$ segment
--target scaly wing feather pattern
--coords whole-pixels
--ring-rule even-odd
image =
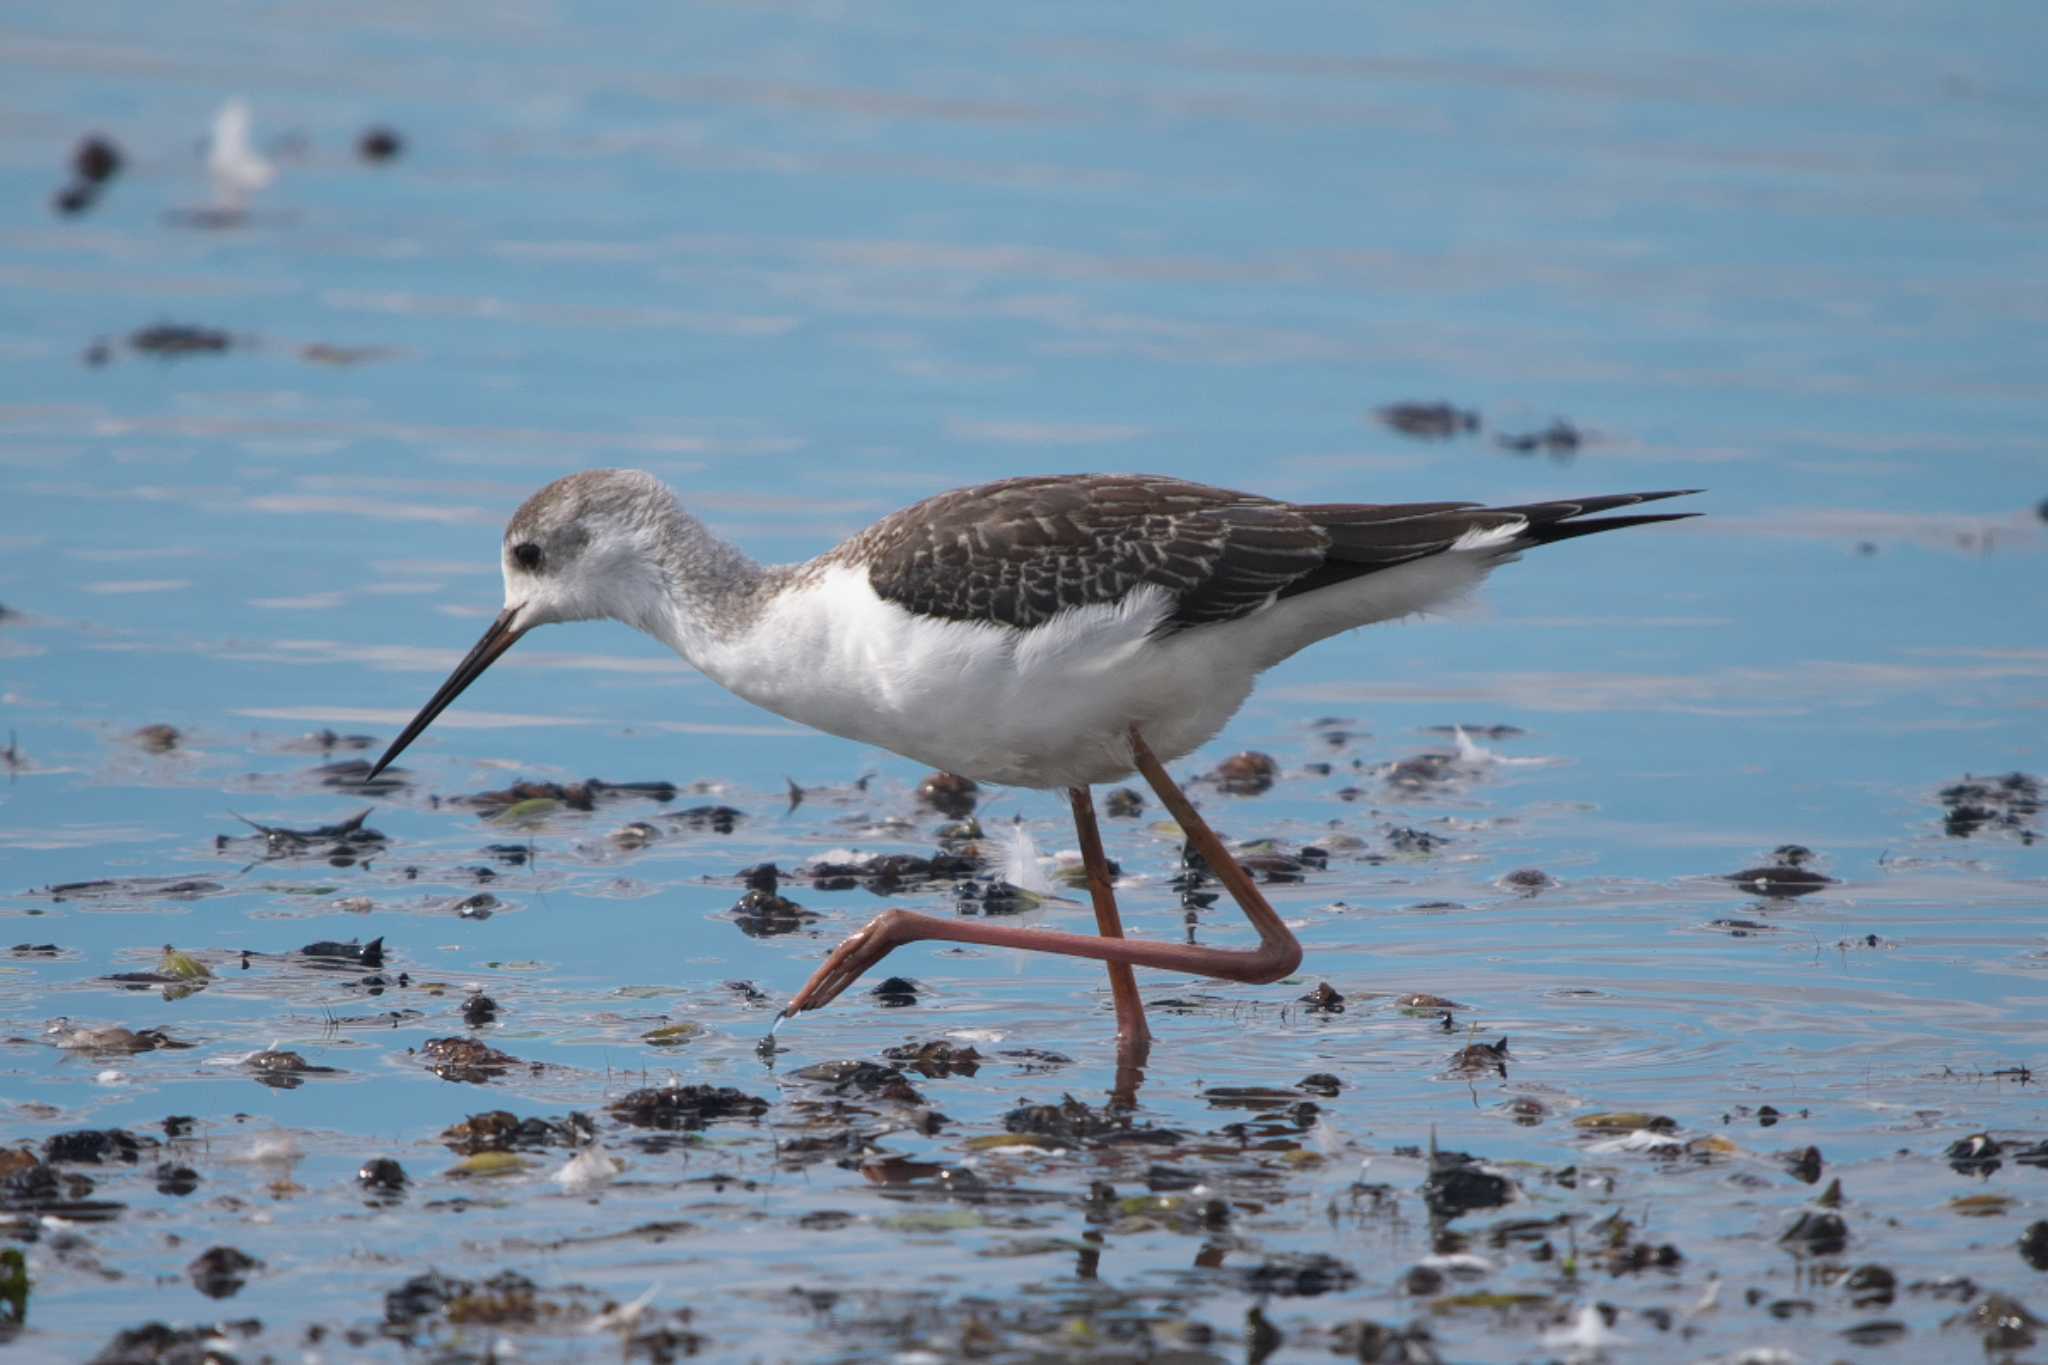
[[[876,594],[920,615],[1030,628],[1074,607],[1115,603],[1141,584],[1164,590],[1175,605],[1161,629],[1180,630],[1236,619],[1282,597],[1312,591],[1447,550],[1472,533],[1518,527],[1501,551],[1673,516],[1643,515],[1574,522],[1573,518],[1676,494],[1634,494],[1496,508],[1467,503],[1297,505],[1160,476],[1076,475],[1017,478],[942,494],[886,518],[828,555],[826,561],[865,565]]]

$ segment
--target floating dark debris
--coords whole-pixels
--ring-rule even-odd
[[[1655,1244],[1637,1238],[1635,1224],[1617,1211],[1588,1228],[1591,1256],[1599,1266],[1614,1276],[1637,1273],[1652,1268],[1671,1270],[1682,1264],[1685,1257],[1670,1243]]]
[[[1405,855],[1429,855],[1450,841],[1444,836],[1407,827],[1387,826],[1387,843],[1395,853]]]
[[[726,805],[700,805],[669,814],[665,818],[690,829],[731,835],[739,823],[746,818],[744,812]]]
[[[1896,1297],[1897,1285],[1896,1275],[1889,1268],[1876,1264],[1864,1264],[1853,1269],[1843,1280],[1843,1286],[1850,1297],[1852,1305],[1859,1308],[1881,1307],[1890,1305]]]
[[[1460,774],[1458,757],[1451,753],[1428,751],[1395,761],[1384,769],[1383,778],[1388,785],[1402,792],[1419,793],[1428,791],[1455,780]]]
[[[98,1130],[75,1130],[53,1135],[44,1141],[43,1160],[50,1164],[107,1164],[115,1162],[137,1164],[146,1150],[154,1150],[160,1145],[155,1139],[116,1128]]]
[[[1968,1330],[1979,1336],[1987,1353],[2007,1353],[2028,1348],[2035,1344],[2042,1320],[2011,1296],[1994,1292],[1987,1295],[1960,1314],[1948,1320],[1943,1326]]]
[[[1325,980],[1313,990],[1299,998],[1311,1013],[1330,1014],[1344,1013],[1346,998]]]
[[[1471,738],[1495,740],[1505,740],[1523,737],[1527,732],[1521,727],[1502,723],[1457,724],[1435,724],[1423,728],[1424,732],[1449,736],[1455,736],[1460,733]]]
[[[82,139],[74,149],[69,163],[73,179],[54,196],[54,206],[60,214],[73,215],[85,212],[95,204],[107,185],[125,164],[125,157],[118,145],[105,135],[94,133]]]
[[[1020,914],[1038,909],[1046,903],[1047,897],[999,879],[969,878],[954,884],[955,907],[960,914],[996,916]]]
[[[979,800],[979,786],[973,780],[940,770],[928,776],[917,787],[916,796],[920,803],[951,818],[960,819],[972,814]]]
[[[235,816],[256,831],[266,860],[312,857],[324,858],[334,866],[349,866],[387,844],[386,836],[364,824],[372,809],[366,808],[355,815],[337,823],[308,829],[264,825],[239,815]],[[215,851],[224,851],[249,840],[236,836],[220,835],[215,838]]]
[[[772,891],[750,889],[741,896],[729,913],[743,933],[752,938],[767,938],[798,932],[822,916]]]
[[[885,1008],[901,1008],[915,1005],[918,1001],[920,988],[913,980],[899,976],[892,976],[887,978],[869,992],[870,996]]]
[[[2036,1271],[2048,1272],[2048,1220],[2037,1220],[2028,1227],[2018,1240],[2018,1249],[2022,1258]]]
[[[1816,1184],[1824,1172],[1824,1161],[1818,1147],[1810,1145],[1799,1152],[1788,1154],[1782,1158],[1788,1171],[1797,1179],[1806,1184]]]
[[[1207,777],[1229,794],[1248,796],[1264,794],[1272,788],[1278,773],[1278,762],[1267,754],[1254,751],[1244,751],[1223,760]]]
[[[1401,434],[1422,440],[1441,440],[1478,431],[1481,418],[1476,411],[1459,409],[1447,402],[1403,401],[1376,408],[1373,415],[1383,424]]]
[[[1508,1041],[1505,1035],[1492,1043],[1482,1042],[1471,1044],[1459,1050],[1450,1060],[1450,1067],[1454,1072],[1465,1073],[1493,1072],[1501,1076],[1506,1076],[1506,1064],[1509,1059]]]
[[[1805,1254],[1827,1256],[1839,1254],[1846,1246],[1848,1239],[1847,1225],[1839,1215],[1832,1212],[1802,1211],[1794,1222],[1779,1238],[1779,1242]]]
[[[46,1032],[46,1037],[59,1048],[90,1053],[132,1055],[158,1050],[180,1050],[192,1048],[194,1044],[176,1040],[157,1027],[135,1030],[119,1025],[91,1027],[70,1025],[68,1020],[58,1020]]]
[[[1127,786],[1110,790],[1104,797],[1103,806],[1105,814],[1112,818],[1134,818],[1142,814],[1146,807],[1145,798],[1137,791]]]
[[[43,889],[54,901],[121,898],[190,900],[222,892],[225,888],[220,883],[201,879],[179,879],[147,876],[53,884]]]
[[[1504,874],[1500,881],[1502,887],[1524,896],[1532,897],[1559,884],[1556,879],[1539,869],[1523,868]]]
[[[2024,844],[2032,844],[2038,836],[2034,826],[2044,803],[2041,779],[2016,771],[2000,777],[1982,778],[1968,777],[1941,790],[1938,796],[1945,809],[1944,828],[1950,837],[1967,838],[1985,830],[2013,834]]]
[[[551,1148],[578,1148],[596,1141],[596,1127],[586,1114],[574,1111],[558,1121],[536,1117],[521,1118],[505,1110],[479,1112],[444,1130],[439,1139],[457,1154],[470,1155],[493,1151],[527,1151]]]
[[[356,141],[357,153],[360,159],[373,164],[387,163],[397,158],[404,149],[404,140],[396,130],[384,125],[375,125],[365,130]]]
[[[8,1149],[0,1158],[0,1213],[60,1218],[73,1222],[94,1223],[113,1221],[126,1207],[117,1201],[87,1199],[96,1187],[93,1179],[81,1173],[55,1170],[52,1164],[39,1163],[32,1154],[20,1149]],[[6,1226],[10,1236],[20,1237],[33,1231],[20,1218],[0,1220],[0,1226]]]
[[[1261,840],[1240,846],[1232,851],[1240,867],[1259,881],[1269,884],[1293,884],[1305,881],[1307,872],[1327,870],[1328,852],[1317,846],[1306,846],[1297,850],[1290,850],[1271,840]]]
[[[381,936],[364,945],[353,940],[345,942],[321,940],[305,946],[298,951],[304,956],[371,968],[381,967],[384,963],[384,941]]]
[[[1585,1133],[1622,1134],[1640,1130],[1655,1133],[1674,1133],[1678,1127],[1677,1121],[1667,1116],[1643,1111],[1604,1111],[1576,1116],[1572,1119],[1572,1127]]]
[[[908,1104],[923,1104],[924,1100],[899,1069],[864,1060],[842,1060],[820,1063],[791,1072],[793,1078],[823,1084],[830,1092],[838,1094],[857,1093],[866,1097]]]
[[[885,1049],[883,1056],[928,1078],[975,1075],[984,1058],[971,1046],[964,1046],[941,1039],[915,1044],[907,1044]]]
[[[1129,1113],[1115,1106],[1097,1109],[1067,1094],[1059,1104],[1024,1104],[1003,1115],[1005,1131],[1068,1145],[1175,1145],[1186,1136],[1176,1130],[1137,1124]]]
[[[643,848],[661,839],[661,831],[653,824],[643,821],[634,821],[613,832],[609,837],[611,843],[620,848],[630,850]]]
[[[418,1050],[430,1063],[429,1069],[441,1079],[455,1083],[483,1084],[495,1079],[514,1067],[539,1068],[472,1038],[452,1036],[424,1041]]]
[[[498,897],[488,892],[480,892],[460,899],[451,907],[460,919],[479,921],[489,919],[502,904]]]
[[[882,854],[844,859],[829,856],[806,863],[804,871],[816,889],[824,891],[846,890],[858,886],[878,895],[891,895],[940,881],[954,881],[975,875],[982,865],[978,855],[942,850],[929,857],[909,854]]]
[[[553,802],[569,809],[588,812],[594,810],[598,802],[637,798],[651,800],[663,804],[674,800],[680,791],[675,783],[663,781],[613,783],[594,778],[584,782],[566,785],[554,782],[526,781],[512,784],[506,788],[448,798],[448,804],[476,809],[486,818],[498,818],[529,802],[542,801]],[[701,810],[723,809],[706,807]]]
[[[1777,932],[1777,926],[1765,922],[1739,918],[1721,917],[1708,921],[1708,927],[1726,932],[1732,937],[1743,937],[1759,934]]]
[[[1240,1283],[1246,1292],[1258,1295],[1311,1296],[1351,1289],[1359,1282],[1359,1276],[1351,1266],[1325,1253],[1318,1252],[1277,1257],[1240,1271]]]
[[[1366,1319],[1339,1324],[1331,1333],[1332,1350],[1344,1358],[1367,1362],[1383,1362],[1387,1365],[1438,1365],[1442,1358],[1427,1327],[1418,1324],[1396,1329]]]
[[[156,1362],[207,1365],[236,1359],[223,1351],[219,1343],[254,1339],[262,1333],[261,1322],[251,1318],[176,1328],[157,1321],[122,1330],[92,1359],[92,1365],[152,1365]]]
[[[156,723],[143,726],[134,731],[129,738],[147,752],[162,754],[172,752],[181,746],[184,737],[176,727],[166,724]]]
[[[366,1161],[360,1168],[357,1174],[358,1183],[365,1189],[380,1195],[393,1195],[403,1192],[410,1180],[399,1161],[385,1157],[378,1157]]]
[[[154,1175],[154,1184],[158,1192],[177,1197],[190,1196],[200,1185],[200,1177],[197,1171],[186,1165],[165,1162],[157,1166]]]
[[[261,1261],[233,1247],[215,1246],[199,1254],[187,1265],[187,1274],[198,1291],[207,1297],[217,1299],[231,1297],[241,1289],[252,1272],[261,1268]]]
[[[399,767],[387,767],[374,778],[370,778],[371,764],[366,759],[336,760],[312,770],[323,785],[364,795],[379,795],[395,791],[408,784],[411,779],[409,771]]]
[[[1562,419],[1555,419],[1547,427],[1535,432],[1497,435],[1496,441],[1501,448],[1516,454],[1543,453],[1560,462],[1567,461],[1575,455],[1587,438],[1577,427]]]
[[[159,323],[130,333],[128,343],[134,351],[167,360],[196,355],[224,353],[234,345],[234,338],[226,331],[194,325],[167,323]]]
[[[272,1049],[256,1053],[245,1059],[242,1064],[260,1084],[279,1089],[294,1089],[301,1086],[307,1076],[328,1076],[341,1074],[340,1069],[330,1066],[312,1064],[295,1051]]]
[[[495,1021],[499,1010],[497,1002],[486,994],[479,992],[469,996],[464,1002],[461,1013],[465,1023],[472,1027],[481,1027]]]
[[[1814,856],[1810,850],[1798,845],[1785,845],[1774,852],[1774,864],[1753,867],[1725,875],[1725,879],[1751,894],[1771,898],[1792,898],[1807,895],[1834,884],[1835,880],[1808,866]]]
[[[330,754],[337,750],[366,750],[378,743],[375,736],[364,734],[342,734],[330,728],[324,728],[283,743],[279,747],[287,751]]]
[[[1422,1186],[1423,1198],[1434,1216],[1448,1220],[1476,1210],[1503,1206],[1517,1198],[1516,1185],[1507,1176],[1487,1168],[1476,1158],[1464,1153],[1449,1151],[1436,1151],[1431,1154],[1431,1169]]]
[[[723,1118],[756,1118],[768,1111],[768,1102],[729,1087],[689,1084],[635,1090],[608,1106],[608,1113],[633,1126],[670,1130],[697,1130]]]
[[[2003,1144],[1987,1133],[1978,1133],[1959,1139],[1947,1148],[1944,1155],[1952,1169],[1961,1174],[1987,1177],[2002,1167]]]

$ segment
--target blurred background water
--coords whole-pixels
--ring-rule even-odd
[[[2041,846],[1995,830],[1947,836],[1936,792],[1964,776],[2048,767],[2048,596],[2043,593],[2048,262],[2043,23],[2030,5],[1489,5],[1465,8],[709,5],[206,6],[175,4],[20,9],[0,36],[0,717],[15,756],[0,795],[0,916],[65,957],[0,964],[8,1136],[239,1112],[330,1137],[337,1173],[374,1137],[413,1143],[486,1101],[540,1113],[598,1104],[606,1066],[758,1085],[760,1016],[721,1002],[726,977],[784,996],[880,900],[793,892],[826,915],[814,934],[752,940],[722,917],[744,862],[931,839],[873,821],[911,815],[915,767],[755,712],[615,625],[561,627],[523,643],[407,756],[417,787],[374,803],[396,845],[385,869],[245,868],[213,847],[237,820],[319,825],[367,804],[319,786],[297,737],[323,728],[389,737],[496,612],[498,528],[527,492],[582,466],[647,467],[757,558],[802,559],[917,496],[1006,474],[1143,469],[1307,500],[1523,499],[1692,486],[1703,520],[1570,544],[1500,573],[1474,609],[1337,639],[1279,667],[1197,769],[1239,747],[1273,752],[1288,779],[1217,817],[1232,836],[1376,837],[1388,821],[1450,835],[1443,858],[1386,868],[1354,859],[1278,897],[1310,949],[1304,980],[1466,996],[1544,1083],[1602,1103],[1723,1110],[1730,1082],[1826,1104],[1839,1150],[1876,1160],[1905,1145],[1888,1114],[1926,1112],[1932,1130],[2041,1122],[2033,1091],[1952,1094],[1941,1074],[2037,1062],[2048,956]],[[395,1085],[419,1029],[384,1044],[322,1031],[317,989],[212,989],[175,1005],[91,984],[178,946],[224,954],[384,933],[417,973],[529,993],[520,1053],[591,1072],[483,1098],[426,1080],[366,1111],[357,1083],[265,1092],[211,1064],[285,1034]],[[1442,1042],[1389,1015],[1341,1029],[1265,1014],[1259,1055],[1241,1055],[1235,1018],[1197,1013],[1162,1024],[1166,1094],[1202,1079],[1281,1084],[1316,1068],[1355,1077],[1353,1136],[1559,1153],[1441,1086]],[[629,808],[551,822],[488,924],[447,914],[487,829],[424,796],[587,775],[693,782],[748,815],[737,836],[687,835],[630,858],[604,840]],[[940,992],[930,1023],[1041,1038],[1078,1060],[1058,1085],[1099,1096],[1109,1060],[1096,968],[911,950],[896,967]],[[181,1026],[211,1052],[137,1058],[114,1083],[41,1041],[55,1015]],[[1435,745],[1448,722],[1519,726],[1484,776],[1420,798],[1385,789],[1374,766]],[[238,96],[276,179],[227,206],[206,174],[208,125]],[[1838,887],[1773,913],[1710,878],[1808,844]],[[1180,932],[1163,837],[1114,824],[1137,932]],[[801,1059],[859,1054],[907,1027],[855,1000],[783,1031]],[[51,1355],[98,1342],[116,1290],[50,1269]],[[37,888],[143,874],[220,882],[194,902],[138,896],[115,914]],[[55,211],[73,146],[98,130],[126,159],[86,213]],[[638,1046],[632,1011],[701,1013],[712,1030],[685,1063]],[[1374,415],[1406,399],[1474,410],[1480,430],[1416,440]],[[992,792],[983,822],[1021,818],[1048,849],[1070,845],[1055,798]],[[132,343],[159,323],[224,331],[227,348],[167,360]],[[143,1312],[175,1319],[205,1308],[181,1282]],[[1530,901],[1496,881],[1523,866],[1561,882]],[[949,1106],[971,1115],[1016,1098],[1008,1079]],[[1730,938],[1713,918],[1776,913],[1770,932]],[[356,152],[373,125],[403,139],[388,162]],[[168,754],[132,740],[145,723],[180,732]],[[828,793],[783,816],[785,780]],[[1329,716],[1357,736],[1333,748],[1310,725]],[[1563,421],[1575,441],[1511,448]]]

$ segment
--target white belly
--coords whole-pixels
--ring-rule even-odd
[[[1480,555],[1442,555],[1331,589],[1278,602],[1237,621],[1161,635],[1152,633],[1172,604],[1162,591],[1142,587],[1115,605],[1074,609],[1030,631],[917,616],[876,596],[862,571],[837,566],[772,603],[742,636],[704,648],[693,662],[732,692],[793,720],[977,780],[1040,789],[1121,781],[1134,771],[1126,733],[1135,724],[1163,762],[1182,757],[1213,737],[1246,700],[1257,674],[1308,643],[1342,629],[1419,610],[1471,587],[1492,564]]]

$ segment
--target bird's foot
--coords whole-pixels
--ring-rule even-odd
[[[778,1022],[806,1011],[822,1008],[840,995],[858,978],[895,948],[914,939],[913,927],[917,917],[906,911],[893,909],[884,912],[839,945],[779,1014]]]

